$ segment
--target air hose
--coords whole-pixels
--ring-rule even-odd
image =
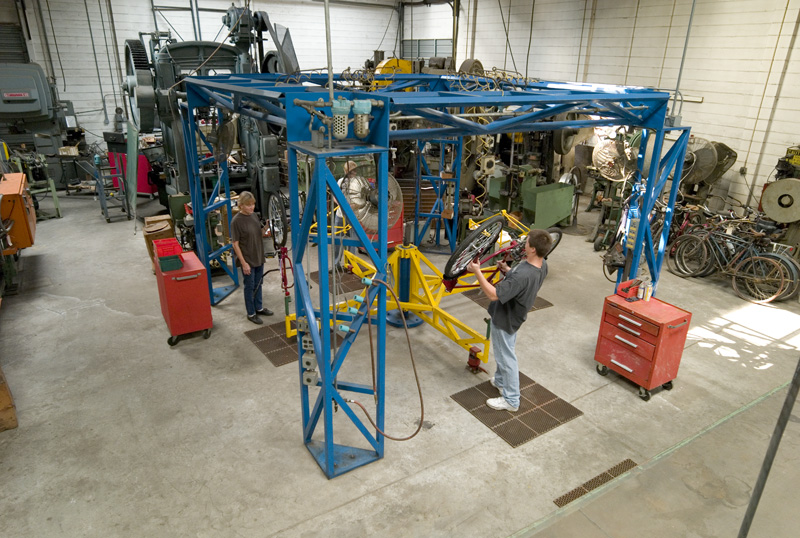
[[[388,439],[396,441],[406,441],[411,439],[419,433],[422,427],[424,419],[424,404],[422,392],[414,357],[407,325],[405,317],[402,313],[400,301],[395,292],[385,281],[378,279],[363,279],[368,285],[377,284],[382,285],[386,290],[390,292],[401,314],[409,351],[409,355],[418,391],[420,402],[420,414],[419,423],[416,430],[410,436],[401,438],[390,436],[378,427],[363,404],[355,400],[347,399],[346,402],[354,404],[361,408],[371,425],[382,435]],[[375,360],[372,343],[371,326],[370,303],[367,310],[367,319],[370,343],[370,352],[373,369],[373,391],[377,393],[375,381]]]

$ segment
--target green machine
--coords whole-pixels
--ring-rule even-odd
[[[495,212],[502,210],[518,215],[523,223],[531,228],[545,229],[563,221],[569,225],[573,211],[573,202],[575,191],[575,184],[568,182],[548,183],[543,169],[530,165],[519,165],[510,168],[507,174],[491,178],[489,182],[489,209]]]

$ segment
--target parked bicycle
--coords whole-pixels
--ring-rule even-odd
[[[705,234],[687,234],[676,240],[674,257],[668,260],[668,266],[672,272],[680,276],[706,276],[718,272],[731,277],[732,289],[743,299],[758,303],[768,303],[781,297],[786,293],[797,294],[797,280],[792,280],[793,275],[773,254],[764,252],[772,242],[763,232],[751,231],[744,237],[727,233],[718,229],[713,229]]]

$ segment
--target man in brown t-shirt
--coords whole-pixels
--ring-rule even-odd
[[[263,233],[259,217],[254,213],[255,205],[255,199],[252,193],[245,191],[240,194],[238,203],[239,213],[233,217],[231,227],[233,246],[238,263],[242,269],[243,277],[243,289],[248,320],[256,324],[263,324],[258,315],[272,316],[273,312],[262,306],[262,288],[264,259],[263,240]]]

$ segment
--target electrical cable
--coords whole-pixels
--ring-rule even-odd
[[[513,50],[510,44],[509,37],[509,28],[506,24],[501,5],[500,0],[497,0],[499,9],[500,10],[501,18],[505,32],[506,42],[506,50],[510,53],[514,70],[517,71],[517,68],[513,53]],[[509,26],[510,24],[510,18],[511,0],[509,0]],[[504,59],[504,70],[505,68],[505,61]]]
[[[420,400],[420,416],[417,428],[412,434],[407,437],[401,438],[391,436],[387,434],[377,426],[366,408],[358,401],[347,399],[347,403],[352,403],[360,407],[366,416],[371,425],[382,435],[388,439],[396,441],[406,441],[411,439],[417,435],[421,430],[424,420],[424,400],[412,348],[406,319],[403,313],[399,299],[394,290],[383,280],[372,278],[372,284],[376,283],[382,285],[386,290],[390,292],[396,304],[402,320],[409,350],[409,355],[417,387]],[[367,318],[370,319],[371,303],[367,308]]]
[[[528,79],[528,67],[530,56],[531,45],[532,43],[533,25],[535,6],[535,0],[532,0],[531,7],[530,27],[528,48],[527,51],[526,59],[525,78]]]
[[[64,85],[63,89],[66,93],[66,80],[65,76],[62,62],[60,58],[60,54],[56,36],[52,19],[51,8],[50,10],[49,0],[44,0],[47,8],[50,25],[53,36],[54,43],[56,47],[56,53],[60,68],[62,76],[62,81]]]
[[[115,108],[118,108],[117,92],[116,88],[116,84],[113,84],[114,72],[111,63],[111,54],[109,53],[109,49],[106,28],[105,21],[103,17],[102,7],[101,0],[98,0],[98,5],[99,13],[101,21],[101,27],[102,27],[108,66],[110,75],[112,82],[112,88],[114,99],[115,104]]]
[[[91,21],[88,6],[88,0],[84,0],[85,12],[86,12],[87,24],[89,28],[89,33],[90,39],[92,46],[96,69],[101,98],[104,94],[97,56],[94,39],[94,35],[91,30]],[[105,116],[105,124],[109,124],[108,112],[105,106],[105,103],[103,103],[103,109]]]
[[[219,51],[224,44],[226,39],[231,36],[234,30],[241,20],[243,16],[249,9],[250,0],[245,0],[245,4],[238,18],[234,23],[226,36],[213,52],[196,68],[186,75],[186,77],[196,75],[204,65],[212,59],[215,54]],[[181,79],[166,90],[171,90],[182,83],[184,81]]]
[[[389,20],[387,23],[387,25],[382,38],[378,46],[375,50],[380,50],[380,48],[385,38],[394,15],[394,9],[390,14]]]

